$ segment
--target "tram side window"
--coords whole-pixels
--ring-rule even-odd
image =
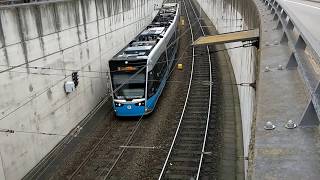
[[[148,75],[148,85],[147,94],[148,98],[149,98],[154,95],[158,86],[157,83],[157,81],[154,75],[154,70],[153,70],[149,72]]]
[[[168,54],[168,58],[170,61],[173,57],[171,56],[173,55],[176,43],[175,41],[176,37],[175,38],[176,34],[177,33],[174,33],[168,43],[168,49],[167,47]]]
[[[157,70],[157,76],[159,77],[156,77],[160,80],[162,80],[163,77],[167,69],[167,61],[166,52],[164,51],[160,57],[156,64]]]
[[[165,73],[167,69],[167,66],[166,55],[165,51],[164,51],[153,68],[153,70],[148,73],[148,98],[154,95],[157,91],[163,78]]]

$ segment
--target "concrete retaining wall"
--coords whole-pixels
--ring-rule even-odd
[[[259,28],[259,17],[255,4],[250,0],[197,0],[201,7],[214,24],[219,33],[224,33],[245,30]],[[236,43],[231,43],[224,45],[229,49],[228,52],[233,68],[237,83],[250,83],[255,82],[256,68],[256,50],[254,47],[240,48],[233,48],[241,46],[247,42],[238,42]],[[240,101],[242,123],[244,150],[244,156],[248,157],[251,132],[251,126],[253,118],[255,92],[253,88],[249,86],[238,86],[238,89]]]
[[[153,18],[157,12],[154,7],[160,6],[161,0],[67,0],[60,1],[10,6],[0,8],[0,109],[0,130],[4,131],[7,129],[14,130],[14,133],[0,133],[0,179],[18,179],[22,177],[34,166],[100,102],[106,96],[109,87],[108,82],[107,68],[108,60],[138,34]],[[79,71],[79,85],[75,92],[68,94],[64,93],[64,82],[71,80],[72,71]]]

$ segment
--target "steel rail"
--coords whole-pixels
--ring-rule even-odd
[[[191,88],[191,86],[193,78],[194,62],[195,58],[195,50],[193,46],[192,49],[193,53],[192,58],[193,56],[192,63],[191,75],[190,77],[188,90],[185,102],[181,116],[179,122],[177,129],[170,148],[165,162],[162,169],[161,173],[159,176],[159,180],[163,177],[170,157],[178,135],[181,125],[183,118],[187,105]],[[211,107],[211,100],[212,88],[211,83],[212,85],[212,75],[211,60],[210,51],[208,46],[206,46],[207,52],[208,53],[209,67],[210,73],[209,71],[210,80],[209,97],[208,108],[206,124],[205,133],[202,145],[202,149],[198,168],[197,175],[196,179],[199,179],[201,167],[203,159],[204,152],[206,144],[208,128],[209,126]],[[185,1],[183,1],[188,21],[191,31],[192,42],[194,42],[194,38],[193,33],[192,26],[190,23],[190,19],[188,11],[186,5]],[[205,35],[203,28],[201,25],[199,18],[196,13],[190,1],[191,0],[189,0],[192,10],[200,26],[203,35]]]
[[[211,61],[210,50],[208,46],[206,46],[206,47],[208,54],[209,64],[210,74],[210,78],[209,103],[207,118],[206,127],[203,142],[202,150],[199,164],[198,168],[197,177],[196,175],[196,180],[198,180],[200,176],[201,169],[203,158],[205,151],[206,144],[208,131],[210,119],[211,106],[212,96],[212,68]],[[196,12],[195,11],[193,6],[190,0],[188,0],[193,11],[199,24],[203,35],[205,35],[205,33]],[[199,11],[201,12],[201,10],[199,7]]]
[[[69,179],[73,179],[73,178],[80,170],[90,159],[91,157],[99,146],[103,141],[106,136],[110,133],[113,128],[112,126],[111,128],[109,128],[96,144],[94,146],[90,151],[85,158],[72,174],[67,178]],[[116,121],[116,125],[117,125],[119,121]]]
[[[134,129],[130,134],[125,144],[121,146],[129,146],[130,142],[131,144],[132,139],[136,132],[138,128],[139,128],[143,118],[144,114],[139,118],[139,119],[137,123],[136,122],[135,127]],[[110,175],[112,171],[121,158],[124,153],[126,149],[127,148],[122,148],[121,152],[120,153],[117,157],[116,159],[110,168],[107,173],[104,177],[103,179],[106,180]],[[105,172],[106,168],[98,175],[100,176]]]
[[[185,101],[181,116],[180,117],[178,125],[171,145],[165,161],[162,169],[158,179],[159,180],[163,177],[165,170],[169,160],[169,158],[173,149],[173,147],[174,145],[179,132],[184,114],[184,113],[186,109],[188,100],[190,93],[191,86],[193,77],[194,67],[194,59],[195,61],[194,54],[195,54],[194,47],[192,47],[192,60],[190,77],[189,82],[188,89]],[[194,39],[192,27],[188,13],[185,14],[187,14],[188,23],[190,28],[192,44],[194,41]],[[187,11],[187,9],[185,5],[185,3],[183,0],[185,9],[186,13]]]

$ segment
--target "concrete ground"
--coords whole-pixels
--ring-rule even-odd
[[[253,154],[249,159],[254,161],[250,168],[249,175],[250,179],[288,179],[292,180],[299,179],[303,179],[316,180],[320,178],[320,132],[318,127],[310,128],[304,128],[298,127],[294,129],[285,129],[286,122],[291,119],[298,124],[308,102],[309,97],[307,92],[304,88],[304,83],[301,79],[296,69],[288,70],[287,69],[277,70],[279,65],[285,67],[288,62],[290,54],[287,45],[279,43],[283,31],[275,29],[277,21],[273,21],[273,16],[263,3],[256,1],[261,14],[261,26],[262,28],[260,61],[258,86],[257,87],[257,99],[256,124],[254,137],[253,141],[254,145]],[[267,121],[271,121],[277,127],[273,130],[265,130],[264,126]],[[272,69],[268,72],[263,71],[267,65]]]

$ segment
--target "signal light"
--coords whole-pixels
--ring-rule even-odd
[[[72,75],[72,80],[74,83],[75,87],[77,87],[79,83],[79,77],[78,72],[73,72]]]

